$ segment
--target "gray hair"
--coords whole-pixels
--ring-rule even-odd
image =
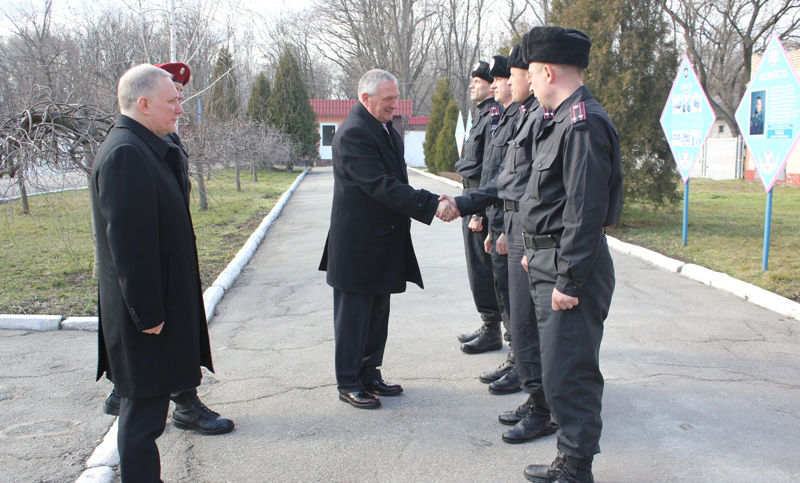
[[[129,111],[134,109],[138,98],[147,96],[151,94],[158,81],[158,77],[168,77],[171,81],[172,77],[169,72],[150,64],[139,64],[126,71],[121,77],[118,84],[118,102],[121,111]]]
[[[365,93],[369,96],[373,96],[377,93],[379,85],[384,82],[390,81],[397,85],[398,81],[394,75],[382,69],[372,69],[365,73],[360,79],[358,85],[358,98],[361,99],[363,93]]]

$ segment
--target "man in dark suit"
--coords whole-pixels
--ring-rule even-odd
[[[380,372],[387,335],[390,301],[390,294],[405,292],[407,280],[424,287],[410,236],[410,217],[429,225],[435,214],[442,214],[453,208],[448,201],[438,201],[438,196],[425,190],[417,190],[409,186],[404,157],[403,141],[392,125],[392,117],[397,105],[399,94],[396,78],[388,72],[373,68],[358,81],[358,100],[333,138],[333,157],[334,191],[329,231],[319,269],[327,272],[327,283],[333,287],[335,346],[335,365],[339,398],[357,408],[370,409],[381,407],[377,396],[395,396],[402,392],[401,385],[385,383]]]
[[[192,430],[208,435],[226,434],[234,429],[234,422],[227,418],[220,417],[219,413],[210,409],[199,399],[196,387],[182,389],[171,394],[170,398],[175,404],[175,409],[172,414],[172,419],[176,428],[187,430]],[[163,139],[178,150],[180,157],[180,172],[178,181],[188,207],[189,203],[191,186],[188,169],[188,156],[176,131],[163,136]],[[190,79],[191,72],[187,64],[178,62],[173,63],[157,64],[154,65],[166,71],[172,76],[172,80],[178,94],[178,99],[181,104],[184,100],[183,89]],[[103,405],[103,409],[106,414],[118,416],[121,402],[119,397],[113,388]]]
[[[202,365],[213,371],[191,217],[184,196],[180,151],[162,138],[174,130],[178,116],[183,112],[169,73],[150,64],[142,64],[127,71],[119,81],[118,96],[121,113],[97,154],[91,177],[90,189],[95,230],[99,287],[99,347],[98,380],[105,371],[121,399],[118,439],[121,481],[160,481],[160,462],[156,440],[163,431],[171,393],[199,385]]]

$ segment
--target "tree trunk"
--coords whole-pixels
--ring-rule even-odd
[[[27,192],[24,181],[24,177],[20,171],[16,172],[18,186],[20,194],[20,198],[22,206],[23,214],[30,214],[29,202]]]
[[[238,160],[234,163],[235,175],[236,189],[239,193],[241,191],[240,172],[240,168]]]
[[[197,186],[200,208],[201,211],[206,211],[208,208],[208,203],[205,182],[204,176],[201,170],[198,174],[196,178],[198,183],[198,188]]]
[[[255,161],[251,161],[252,170],[253,178],[254,182],[258,183],[258,166],[256,162]]]

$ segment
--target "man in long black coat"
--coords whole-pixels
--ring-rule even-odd
[[[174,130],[175,123],[182,110],[170,74],[152,65],[142,64],[129,70],[120,79],[118,93],[121,114],[98,152],[92,174],[90,189],[96,236],[100,320],[98,378],[105,372],[121,398],[118,443],[122,481],[160,481],[160,462],[155,439],[163,432],[171,392],[200,385],[202,365],[213,371],[191,218],[180,183],[182,178],[179,151],[161,138]]]
[[[402,139],[391,125],[399,94],[396,77],[385,71],[373,68],[360,79],[358,89],[359,99],[339,128],[333,139],[334,192],[329,231],[319,269],[327,271],[327,282],[334,290],[335,365],[339,398],[355,407],[368,409],[380,407],[378,396],[393,396],[402,393],[401,386],[384,382],[379,368],[382,364],[388,326],[390,294],[405,292],[407,280],[423,287],[422,279],[410,237],[410,217],[429,225],[440,206],[443,211],[450,204],[425,190],[416,190],[408,185]]]

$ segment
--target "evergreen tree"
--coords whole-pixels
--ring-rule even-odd
[[[274,79],[273,88],[276,94],[270,96],[267,103],[266,118],[267,122],[283,132],[292,136],[299,146],[299,152],[301,156],[314,157],[318,155],[317,146],[319,139],[319,134],[316,116],[310,103],[309,95],[298,62],[288,49],[281,55]]]
[[[211,118],[222,121],[227,121],[236,117],[239,110],[239,106],[236,82],[235,81],[233,67],[233,59],[227,48],[223,47],[220,51],[213,72],[213,77],[212,81],[216,81],[209,91],[209,101],[208,114]]]
[[[264,73],[262,71],[259,75],[253,85],[247,107],[246,115],[253,121],[266,122],[266,112],[268,100],[270,96],[271,87],[269,82]]]
[[[436,149],[438,136],[443,126],[445,116],[445,112],[450,102],[453,98],[449,85],[446,78],[442,77],[439,82],[432,98],[432,110],[426,128],[426,133],[425,140],[423,144],[425,163],[429,171],[436,172],[435,162],[436,158]]]
[[[590,64],[584,75],[584,81],[612,119],[620,137],[625,193],[625,200],[640,200],[659,206],[676,203],[680,196],[676,188],[677,174],[673,160],[659,123],[660,115],[670,91],[678,61],[676,48],[673,43],[658,0],[643,0],[635,2],[624,0],[554,0],[552,18],[554,24],[577,28],[587,33],[592,40]]]
[[[443,126],[437,138],[436,143],[435,173],[442,171],[453,171],[456,163],[459,157],[455,135],[456,125],[459,112],[459,109],[455,101],[451,99],[450,103],[447,106],[443,122]]]

